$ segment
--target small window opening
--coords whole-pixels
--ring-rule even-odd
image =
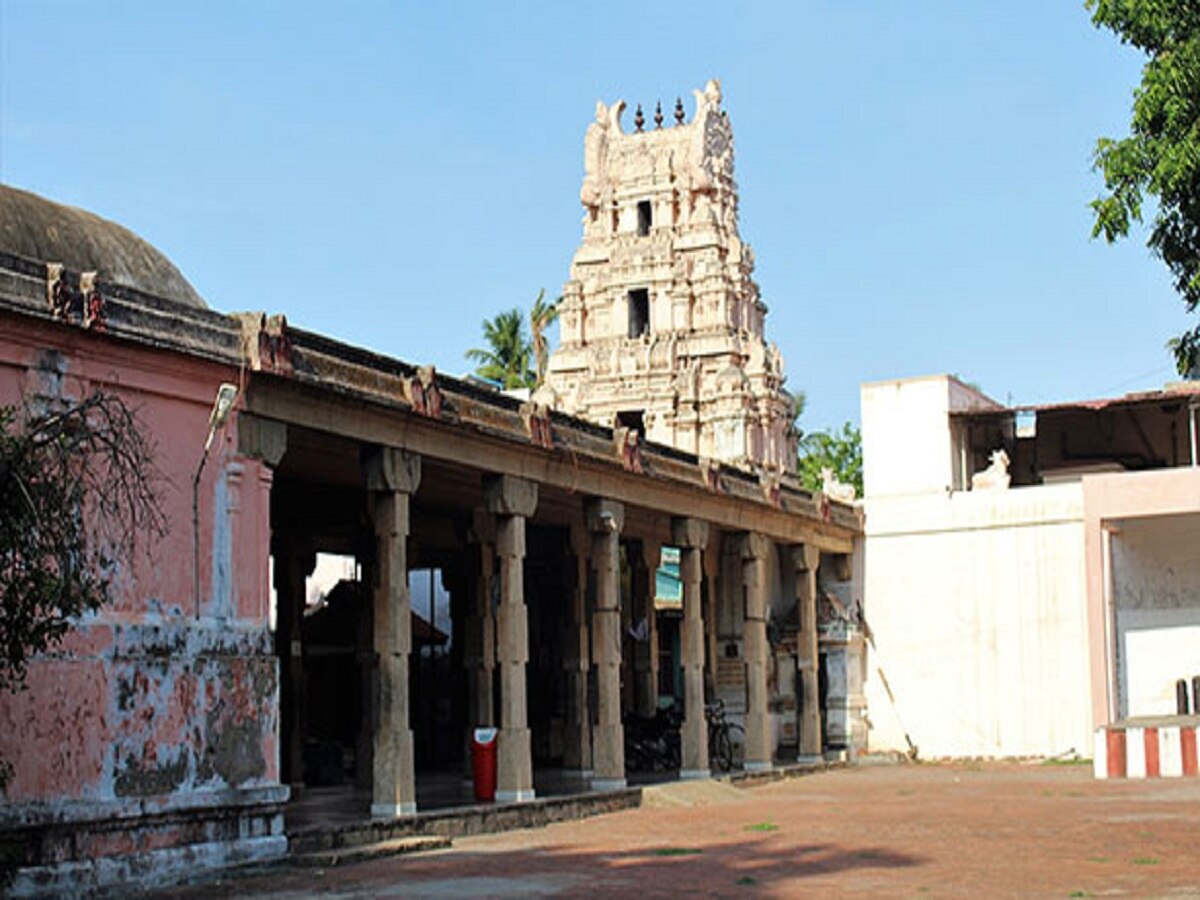
[[[650,328],[649,317],[649,300],[648,289],[636,289],[630,291],[628,295],[629,319],[628,326],[628,337],[637,338],[649,333]]]
[[[643,410],[618,411],[616,418],[618,427],[621,427],[633,430],[641,437],[645,436],[644,414]]]
[[[648,236],[652,222],[652,214],[651,203],[648,201],[640,201],[637,205],[638,222],[637,229],[638,236]]]

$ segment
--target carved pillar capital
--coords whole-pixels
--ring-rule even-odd
[[[766,535],[756,532],[744,532],[741,536],[741,555],[744,560],[766,558],[769,554],[772,541]]]
[[[531,517],[536,510],[538,501],[538,483],[508,475],[486,475],[484,479],[484,490],[485,510],[496,515]]]
[[[811,544],[796,544],[789,547],[789,552],[792,563],[797,571],[813,571],[818,567],[820,559],[820,549]]]
[[[624,507],[622,503],[604,498],[588,498],[585,502],[585,518],[588,530],[596,534],[620,533],[624,524]]]
[[[708,522],[698,519],[687,517],[671,517],[671,542],[681,548],[702,550],[706,548],[709,536],[709,526]]]
[[[287,426],[283,423],[273,420],[263,418],[244,411],[238,414],[237,425],[238,452],[242,455],[262,460],[266,465],[273,468],[279,464],[287,449]]]
[[[421,478],[421,459],[419,455],[388,446],[365,447],[362,454],[362,466],[368,489],[373,492],[389,492],[411,494],[418,490]]]

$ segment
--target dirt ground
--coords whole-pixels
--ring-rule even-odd
[[[281,867],[271,872],[170,892],[174,896],[365,897],[698,896],[1043,896],[1076,897],[1110,895],[1200,897],[1200,780],[1094,781],[1089,766],[999,763],[861,766],[745,789],[713,782],[684,783],[651,789],[640,809],[545,828],[455,840],[453,849],[320,870]]]

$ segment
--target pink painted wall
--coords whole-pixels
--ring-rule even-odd
[[[1181,467],[1136,473],[1088,476],[1083,479],[1084,501],[1086,577],[1091,685],[1091,700],[1094,723],[1098,727],[1113,721],[1116,695],[1115,673],[1111,670],[1115,651],[1113,644],[1115,630],[1108,604],[1105,524],[1119,524],[1121,520],[1200,513],[1200,467]]]
[[[132,803],[158,798],[164,806],[185,805],[192,794],[277,784],[277,668],[268,627],[269,504],[271,472],[264,464],[236,452],[236,416],[215,440],[201,486],[201,599],[198,612],[193,594],[191,482],[205,437],[210,408],[220,381],[238,381],[238,370],[97,336],[75,328],[0,314],[0,403],[11,404],[41,392],[79,399],[97,388],[120,394],[135,409],[155,439],[162,503],[170,532],[132,560],[121,560],[112,604],[78,623],[64,642],[30,665],[27,691],[0,696],[0,753],[16,766],[7,792],[8,816],[32,820],[73,801]]]

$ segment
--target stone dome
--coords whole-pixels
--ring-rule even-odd
[[[100,280],[132,288],[142,292],[190,306],[203,308],[207,305],[174,264],[161,252],[126,228],[81,209],[56,203],[26,191],[0,184],[0,250],[41,261],[61,263],[74,272],[96,271]]]

